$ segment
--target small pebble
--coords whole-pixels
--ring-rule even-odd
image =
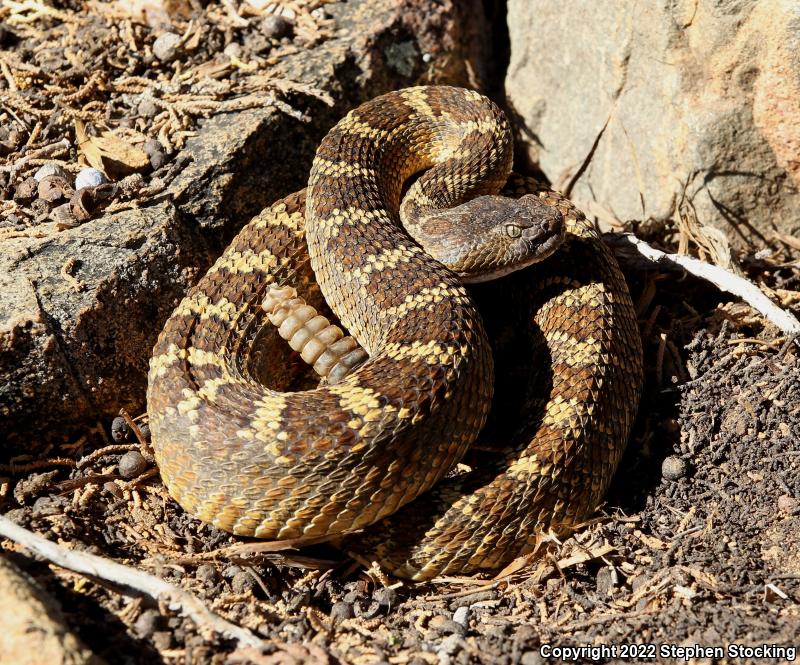
[[[669,480],[677,480],[685,476],[687,472],[687,465],[684,459],[676,456],[667,456],[662,463],[662,478]]]
[[[161,142],[156,139],[150,139],[143,145],[143,150],[150,160],[151,166],[154,170],[161,168],[167,162],[167,156]]]
[[[236,575],[242,572],[242,568],[236,565],[229,565],[223,569],[221,574],[223,578],[228,579],[232,579]]]
[[[337,624],[344,620],[353,618],[354,613],[352,604],[344,601],[338,601],[332,606],[330,615],[334,624]]]
[[[231,581],[231,587],[234,593],[239,594],[254,590],[256,585],[256,581],[250,573],[242,570],[233,577]]]
[[[178,51],[178,45],[181,39],[180,35],[170,32],[165,32],[156,39],[152,47],[153,54],[160,60],[164,62],[170,62],[176,58]]]
[[[138,112],[140,116],[147,118],[153,118],[159,113],[159,106],[149,97],[145,97],[138,103]]]
[[[80,190],[89,187],[96,187],[109,181],[106,176],[102,171],[94,168],[88,167],[80,170],[75,181],[75,189]]]
[[[121,498],[124,494],[122,489],[114,482],[109,481],[103,484],[103,488],[104,490],[117,498]]]
[[[240,58],[242,54],[242,49],[241,45],[236,42],[231,42],[224,48],[223,53],[230,58]]]
[[[54,163],[47,163],[40,167],[35,173],[33,177],[37,182],[41,182],[45,178],[49,176],[57,176],[66,180],[68,180],[68,175],[61,165]]]
[[[118,416],[113,419],[111,426],[111,437],[115,443],[122,443],[126,441],[131,431],[125,419],[121,416]]]
[[[38,183],[35,178],[31,177],[20,182],[15,188],[14,200],[21,202],[30,202],[37,197]]]
[[[195,575],[196,579],[208,585],[214,585],[220,580],[220,576],[215,566],[209,563],[205,563],[198,566]]]
[[[520,665],[541,665],[545,663],[545,661],[538,651],[530,651],[523,653],[519,661]]]
[[[51,212],[51,218],[55,221],[66,227],[70,227],[78,223],[77,222],[72,212],[70,203],[65,203],[54,208]]]
[[[381,587],[374,591],[373,595],[373,599],[379,603],[384,608],[388,611],[396,604],[397,596],[396,590],[388,587]]]
[[[34,200],[30,205],[31,210],[37,218],[40,215],[44,216],[48,215],[51,209],[50,202],[44,199],[39,198]]]
[[[145,441],[149,441],[151,436],[150,428],[148,423],[144,423],[139,426],[140,432]]]
[[[281,39],[290,35],[293,30],[293,23],[284,16],[276,15],[268,15],[261,21],[261,31],[264,36],[271,39]]]
[[[153,646],[160,652],[168,650],[172,647],[173,641],[171,632],[165,631],[157,631],[152,636]]]
[[[37,191],[39,198],[50,203],[54,203],[70,196],[72,192],[68,182],[62,177],[55,175],[45,176],[38,184]]]
[[[469,608],[466,606],[461,606],[456,609],[453,615],[453,621],[456,623],[466,627],[468,623],[469,615]]]
[[[134,629],[137,635],[142,638],[148,638],[153,635],[155,631],[159,628],[161,621],[161,616],[156,610],[146,610],[139,616],[134,625]]]
[[[787,513],[792,513],[797,506],[798,502],[795,498],[789,495],[784,494],[778,497],[777,502],[778,509],[782,512]]]
[[[125,479],[131,479],[136,477],[143,473],[147,467],[147,462],[143,456],[137,451],[129,451],[123,455],[118,464],[118,469],[121,476]]]

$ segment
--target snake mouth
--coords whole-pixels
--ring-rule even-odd
[[[544,241],[541,247],[541,252],[535,256],[530,257],[526,260],[521,262],[502,266],[493,271],[476,275],[459,275],[463,284],[476,284],[495,280],[531,266],[542,261],[554,253],[562,243],[562,239],[554,236]]]
[[[464,284],[473,284],[491,281],[523,269],[547,259],[563,244],[566,236],[566,231],[563,218],[557,210],[552,210],[552,214],[549,214],[524,230],[517,242],[520,248],[519,254],[522,258],[505,262],[498,265],[492,271],[475,274],[458,274]]]

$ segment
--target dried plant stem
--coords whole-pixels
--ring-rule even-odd
[[[720,289],[742,299],[780,329],[785,334],[794,336],[800,334],[800,321],[792,314],[775,305],[754,283],[723,268],[692,257],[680,254],[668,254],[654,248],[644,241],[629,233],[610,233],[604,235],[604,239],[620,257],[634,260],[644,258],[649,263],[672,269],[680,268],[715,285]]]
[[[250,631],[227,621],[209,610],[196,596],[155,576],[92,554],[69,550],[17,525],[5,517],[0,516],[0,536],[16,542],[57,565],[77,573],[134,589],[157,600],[165,600],[171,609],[180,611],[194,622],[200,630],[213,631],[247,646],[263,649],[270,645]]]

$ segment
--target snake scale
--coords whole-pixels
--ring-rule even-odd
[[[642,377],[641,344],[628,290],[616,262],[586,218],[562,196],[531,179],[511,174],[511,142],[507,121],[494,104],[475,92],[438,85],[395,91],[363,104],[340,121],[319,145],[307,189],[282,199],[252,220],[175,310],[158,339],[150,366],[147,397],[154,451],[166,488],[186,511],[217,527],[239,535],[301,543],[334,540],[362,561],[376,562],[389,573],[416,580],[497,568],[532,550],[542,530],[561,533],[586,519],[601,501],[620,458],[637,409]],[[466,288],[454,272],[429,256],[399,223],[400,213],[436,234],[478,213],[487,200],[496,212],[500,190],[511,206],[534,204],[556,212],[566,231],[563,245],[549,258],[494,282]],[[370,357],[337,384],[317,386],[259,307],[268,287],[290,284],[313,308],[334,314]],[[455,470],[488,419],[483,448],[471,469]],[[500,338],[490,343],[475,298],[487,303],[486,327]],[[493,348],[499,382],[490,416],[494,378]]]

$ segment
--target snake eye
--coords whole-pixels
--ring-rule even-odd
[[[507,224],[505,228],[508,235],[512,238],[516,238],[520,237],[522,231],[521,227],[515,224]]]

